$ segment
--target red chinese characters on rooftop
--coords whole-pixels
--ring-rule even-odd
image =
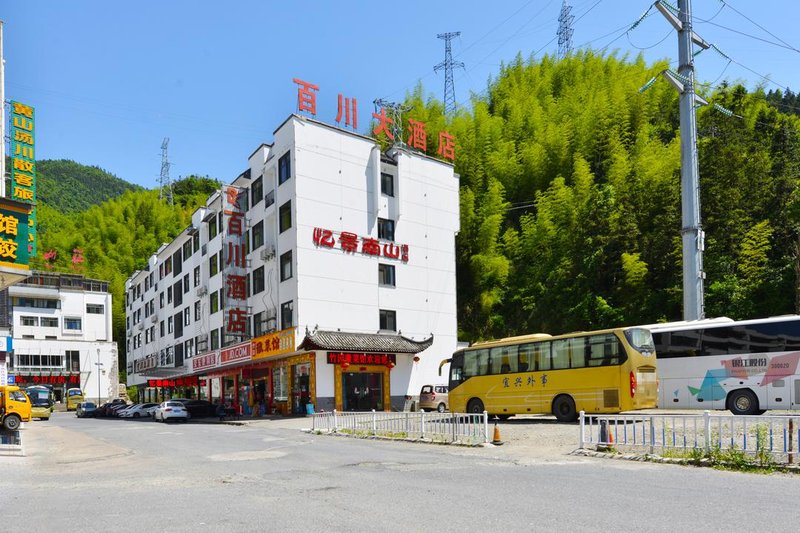
[[[298,112],[304,112],[316,117],[317,113],[317,93],[321,90],[319,86],[297,78],[293,78],[293,82],[297,85],[297,106]],[[344,126],[357,130],[358,126],[357,99],[338,93],[336,124],[341,125],[344,118]],[[403,143],[403,138],[396,139],[392,128],[397,126],[398,137],[403,127],[394,124],[395,119],[388,115],[385,107],[381,107],[379,112],[371,113],[375,123],[371,130],[374,136],[385,135],[388,140]],[[427,153],[428,136],[426,123],[418,120],[408,119],[408,129],[407,146],[414,149]],[[438,142],[437,155],[450,161],[455,161],[455,137],[447,131],[438,131]],[[398,114],[397,121],[401,122]]]
[[[240,188],[233,186],[225,186],[222,197],[225,233],[223,237],[223,249],[224,255],[223,276],[225,289],[224,310],[224,328],[226,336],[235,337],[242,337],[246,335],[248,319],[246,300],[247,296],[246,291],[247,268],[246,259],[246,231],[245,206],[246,198],[244,193]]]
[[[372,237],[362,237],[350,232],[340,232],[337,238],[332,230],[316,227],[313,231],[312,240],[317,247],[336,248],[338,243],[338,248],[347,253],[360,253],[364,255],[368,255],[409,262],[409,246],[405,244],[398,245],[393,242],[382,242]]]

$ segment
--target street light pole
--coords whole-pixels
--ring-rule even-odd
[[[100,361],[100,350],[98,347],[97,352],[97,362],[94,364],[97,366],[98,386],[98,399],[97,406],[99,409],[101,402],[101,376],[100,376],[102,365]]]

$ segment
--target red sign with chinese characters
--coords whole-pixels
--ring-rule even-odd
[[[61,384],[72,385],[80,385],[80,376],[76,374],[70,374],[68,375],[16,375],[15,380],[15,384],[44,384],[57,385]]]
[[[354,253],[360,252],[365,255],[369,255],[408,262],[409,258],[409,246],[405,244],[398,245],[393,242],[383,242],[371,237],[360,237],[354,233],[346,232],[340,232],[338,235],[339,246],[343,251]],[[317,247],[321,247],[336,248],[337,239],[333,231],[323,228],[314,228],[312,239],[314,243]]]
[[[224,365],[244,361],[251,359],[251,342],[247,342],[241,344],[220,350],[220,365]]]
[[[195,372],[209,369],[218,367],[218,354],[215,350],[215,352],[210,352],[202,355],[198,355],[192,358],[192,371]]]
[[[184,377],[186,378],[168,379],[149,379],[147,383],[148,383],[147,387],[165,387],[188,386],[196,386],[200,383],[197,377]]]
[[[226,337],[242,338],[246,336],[248,319],[246,300],[246,282],[247,278],[246,263],[246,223],[245,214],[247,201],[245,191],[238,187],[225,186],[222,195],[224,221],[223,226],[223,251],[224,255],[223,276],[225,288],[224,309],[224,328]]]
[[[297,112],[306,112],[313,116],[317,114],[317,94],[320,89],[317,85],[293,77],[293,81],[297,86]],[[345,97],[340,92],[338,96],[337,115],[335,121],[337,125],[341,124],[343,116],[345,125],[357,131],[358,125],[358,119],[357,102],[355,98]],[[409,119],[408,124],[409,133],[407,146],[427,153],[427,136],[426,123],[417,120]],[[372,132],[375,136],[383,134],[391,141],[398,141],[402,143],[403,139],[396,139],[393,131],[394,119],[387,115],[385,107],[381,107],[379,113],[371,113],[376,122]],[[440,131],[438,137],[438,144],[437,155],[453,162],[455,158],[455,137],[447,131]]]
[[[343,352],[328,352],[327,357],[327,363],[336,365],[344,363],[364,365],[364,364],[383,365],[396,364],[396,354],[363,353]]]

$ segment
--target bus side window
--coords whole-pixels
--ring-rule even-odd
[[[532,345],[522,345],[519,347],[518,358],[518,367],[520,372],[527,372],[529,369],[529,363],[532,354],[531,351]]]
[[[552,343],[548,341],[535,344],[535,371],[548,370],[552,368],[550,363],[551,359]]]
[[[553,341],[551,358],[552,369],[565,369],[570,368],[570,339],[561,339]]]

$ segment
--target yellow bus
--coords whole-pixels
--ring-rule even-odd
[[[78,388],[68,388],[66,395],[66,405],[67,411],[72,411],[77,409],[78,404],[84,401],[84,398],[82,390]]]
[[[631,327],[561,335],[535,334],[478,343],[458,351],[440,366],[450,362],[449,391],[449,405],[451,412],[481,413],[485,411],[502,419],[518,414],[554,414],[558,420],[564,422],[576,420],[581,409],[588,414],[609,413],[657,407],[656,359],[652,336],[646,328]]]

